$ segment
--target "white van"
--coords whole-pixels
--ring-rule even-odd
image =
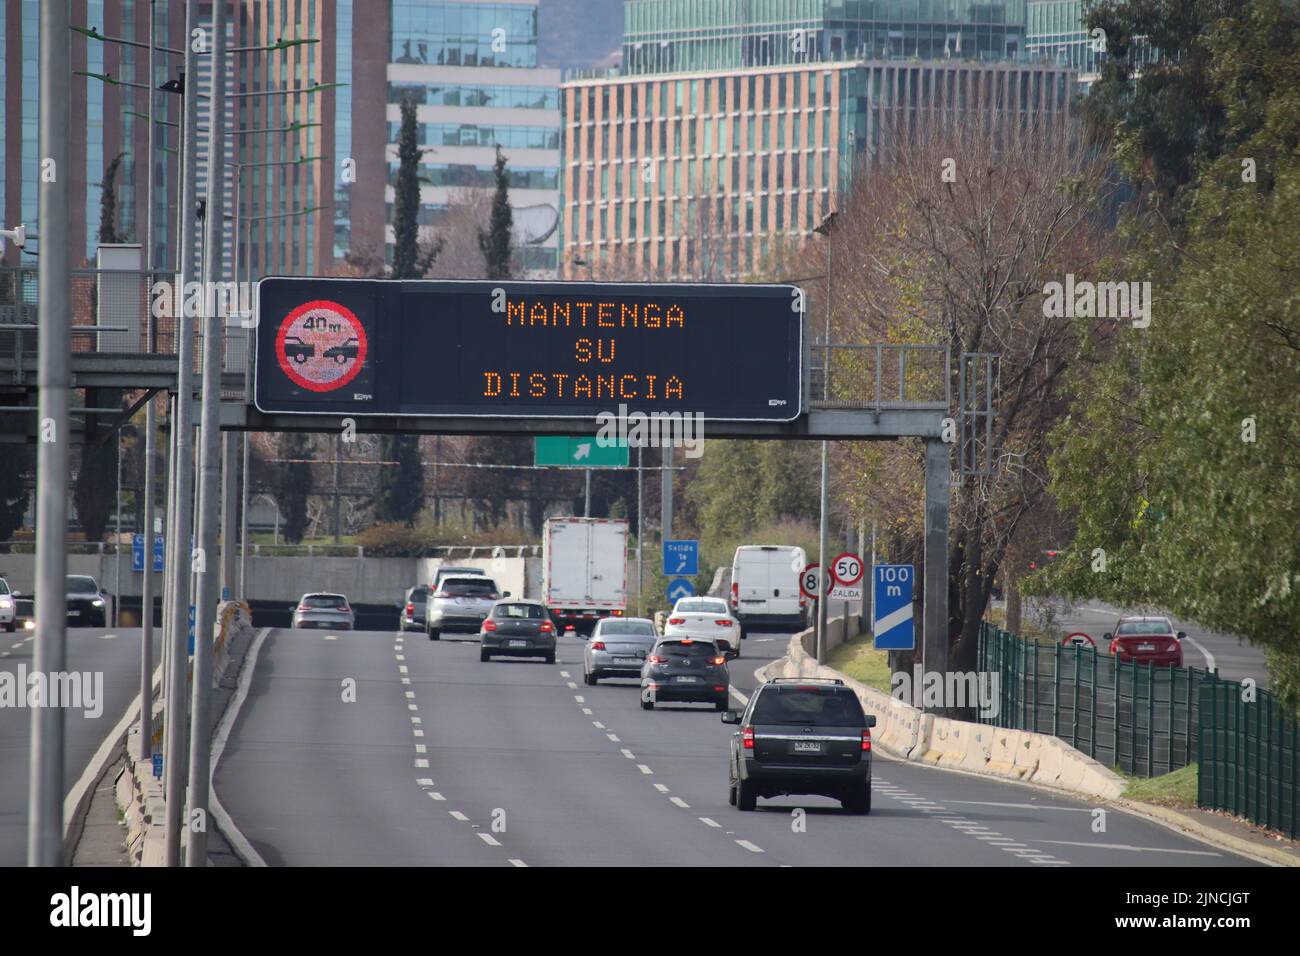
[[[807,562],[805,551],[799,547],[768,545],[745,545],[737,548],[733,559],[730,601],[732,611],[740,623],[743,637],[756,626],[771,626],[796,631],[807,627],[807,602],[800,590],[799,577]]]

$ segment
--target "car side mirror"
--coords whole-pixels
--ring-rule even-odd
[[[729,710],[722,713],[720,717],[722,723],[727,724],[740,724],[740,715],[737,711]]]
[[[508,598],[512,596],[511,592],[509,591],[505,591],[504,590],[503,595],[504,598]]]
[[[874,715],[866,715],[866,728],[874,728],[877,723],[877,717]]]
[[[1103,634],[1103,640],[1109,641],[1112,640],[1112,635],[1109,631]]]
[[[1178,631],[1176,636],[1180,640],[1186,640],[1187,636],[1185,631]]]

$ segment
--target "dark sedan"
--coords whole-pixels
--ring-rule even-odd
[[[729,674],[724,655],[713,642],[683,638],[660,640],[651,651],[642,670],[641,708],[651,710],[656,703],[675,702],[713,703],[717,711],[727,710],[729,695]]]
[[[66,579],[67,625],[71,627],[106,627],[108,619],[108,606],[106,593],[100,588],[94,578],[86,575],[68,575]]]
[[[519,600],[495,602],[481,626],[480,635],[481,646],[480,660],[485,662],[496,656],[519,657],[541,657],[549,664],[554,664],[556,659],[556,635],[555,628],[542,602]]]

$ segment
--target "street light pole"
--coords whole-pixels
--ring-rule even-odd
[[[817,660],[819,664],[825,664],[827,649],[827,609],[831,581],[828,571],[829,445],[824,439],[821,443],[819,556],[819,585],[816,612],[816,642]],[[822,367],[823,401],[829,399],[829,355],[832,308],[832,250],[831,233],[838,213],[831,212],[815,230],[825,238],[827,246],[826,301]]]
[[[156,465],[156,403],[153,396],[146,403],[143,527],[145,545],[142,585],[140,699],[141,703],[141,723],[138,758],[146,763],[151,759],[152,749],[153,597],[153,561]],[[149,284],[153,284],[154,252],[155,70],[155,46],[156,0],[149,0],[147,104],[148,127],[147,134],[146,225],[145,266]],[[152,354],[157,352],[157,331],[153,310],[149,309],[146,316],[148,345]]]
[[[200,478],[197,540],[199,553],[192,691],[189,768],[189,813],[193,820],[187,831],[185,862],[187,867],[206,867],[210,760],[209,702],[211,695],[212,656],[211,647],[218,601],[221,569],[217,561],[218,516],[221,466],[220,405],[224,353],[223,318],[216,307],[216,296],[205,296],[200,441]],[[212,7],[212,43],[208,124],[207,202],[205,225],[204,289],[212,289],[221,278],[224,217],[224,175],[226,72],[226,0],[216,0]]]
[[[185,797],[186,742],[186,689],[188,650],[188,613],[190,601],[192,479],[193,379],[193,317],[184,303],[177,314],[178,381],[174,429],[175,499],[171,506],[173,528],[168,560],[172,569],[171,621],[167,638],[170,653],[166,723],[165,777],[166,781],[165,860],[168,867],[180,865],[182,814]],[[184,98],[182,181],[182,200],[177,222],[181,261],[177,299],[187,302],[183,292],[194,271],[194,224],[192,218],[196,210],[197,133],[197,56],[192,39],[185,46],[186,91]],[[191,39],[199,26],[198,0],[186,0],[186,36]]]
[[[69,416],[71,333],[68,172],[71,168],[70,142],[71,62],[70,0],[48,0],[40,5],[39,63],[39,146],[41,156],[58,174],[40,177],[38,188],[39,235],[38,298],[40,305],[38,375],[39,424],[35,596],[36,632],[33,659],[34,672],[50,676],[64,671],[66,662],[66,546],[70,435]],[[44,706],[32,710],[28,813],[27,863],[34,866],[57,866],[62,860],[63,832],[65,708]]]

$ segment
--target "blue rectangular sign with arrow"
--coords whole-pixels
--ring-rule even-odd
[[[663,570],[666,575],[694,575],[698,573],[699,548],[698,540],[683,539],[675,540],[670,540],[663,541]]]
[[[915,650],[915,642],[913,604],[914,588],[914,570],[912,565],[876,565],[873,570],[874,590],[874,608],[873,623],[874,645],[876,649],[895,650]]]

